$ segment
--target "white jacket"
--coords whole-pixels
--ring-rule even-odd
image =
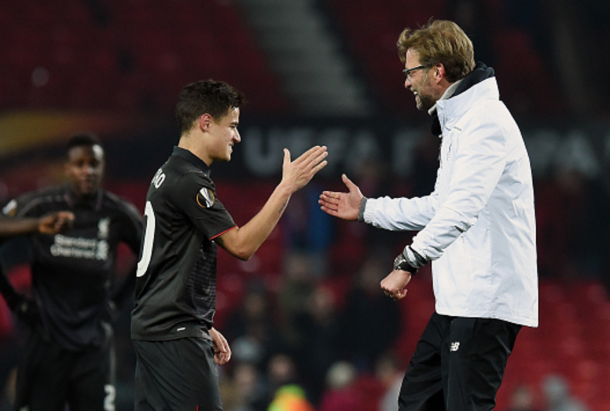
[[[491,77],[473,86],[462,93],[449,99],[437,101],[437,111],[442,129],[442,139],[440,161],[434,192],[425,198],[392,198],[368,199],[363,215],[364,221],[377,227],[392,230],[421,230],[413,239],[412,248],[432,262],[433,284],[437,313],[450,316],[492,318],[532,327],[538,326],[538,285],[536,255],[536,235],[533,188],[529,158],[519,129],[505,105],[501,102],[495,77]]]

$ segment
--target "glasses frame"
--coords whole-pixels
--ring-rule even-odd
[[[411,78],[411,73],[420,69],[428,68],[430,66],[426,65],[421,65],[407,69],[403,69],[402,71],[406,78],[410,80]]]

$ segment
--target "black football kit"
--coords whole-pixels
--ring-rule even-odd
[[[145,209],[146,228],[137,272],[135,305],[132,314],[132,337],[137,358],[135,410],[176,409],[220,409],[220,401],[213,360],[213,352],[209,334],[215,311],[217,246],[214,239],[237,226],[217,197],[208,166],[200,159],[187,150],[176,147],[167,162],[157,171],[149,187]],[[172,384],[165,383],[171,375]]]
[[[136,256],[140,249],[143,223],[140,213],[133,205],[104,190],[100,190],[92,199],[78,199],[67,185],[27,193],[9,202],[3,209],[4,218],[37,218],[51,212],[70,211],[76,215],[73,226],[61,234],[47,235],[37,233],[28,235],[31,254],[32,295],[40,314],[37,324],[31,324],[32,331],[18,373],[16,408],[29,406],[30,411],[63,409],[63,402],[68,401],[71,410],[104,410],[114,396],[114,379],[112,367],[112,328],[110,324],[113,307],[120,306],[130,296],[133,289],[133,277],[115,286],[115,265],[119,243],[125,243]]]

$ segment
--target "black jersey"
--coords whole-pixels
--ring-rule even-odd
[[[217,197],[208,166],[200,159],[187,150],[175,147],[169,159],[155,174],[148,191],[145,211],[146,227],[143,246],[138,265],[135,306],[132,312],[132,338],[138,340],[168,340],[186,337],[200,337],[209,338],[208,330],[212,327],[216,298],[216,259],[217,246],[213,240],[236,226],[232,218]]]
[[[143,223],[141,215],[133,205],[104,190],[100,190],[94,198],[87,200],[78,199],[67,185],[27,193],[9,202],[2,210],[7,217],[39,217],[54,211],[72,211],[75,216],[73,227],[63,233],[54,235],[32,234],[28,236],[31,249],[32,292],[41,313],[46,337],[51,341],[68,350],[78,351],[86,347],[103,345],[105,337],[104,323],[110,320],[109,301],[115,278],[115,265],[119,243],[125,242],[136,256],[140,251]]]

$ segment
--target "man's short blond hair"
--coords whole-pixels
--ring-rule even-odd
[[[406,52],[411,48],[419,54],[420,64],[430,67],[441,62],[445,68],[447,78],[450,82],[454,82],[464,77],[475,68],[474,53],[474,48],[471,40],[461,28],[455,22],[444,20],[435,20],[416,30],[405,28],[399,37],[397,44],[399,57],[403,63],[406,59]]]

